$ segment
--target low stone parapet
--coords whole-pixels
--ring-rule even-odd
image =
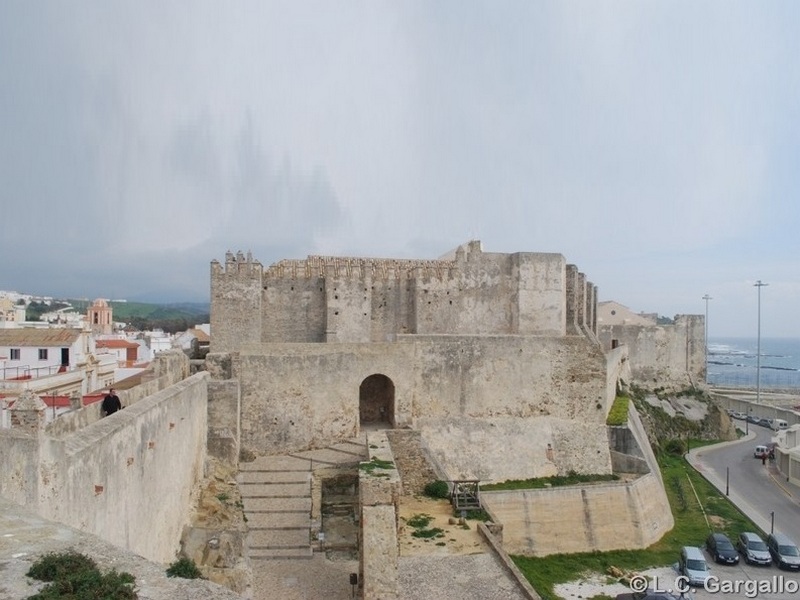
[[[360,526],[360,586],[364,600],[392,600],[398,597],[398,571],[399,549],[397,533],[399,498],[402,490],[400,476],[385,432],[377,432],[366,437],[370,460],[360,463],[359,470]]]

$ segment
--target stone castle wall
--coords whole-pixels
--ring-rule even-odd
[[[242,343],[383,342],[403,334],[497,335],[506,334],[565,336],[569,319],[569,334],[593,336],[596,326],[596,288],[573,266],[568,270],[563,255],[542,253],[484,253],[477,241],[459,247],[451,260],[411,260],[324,257],[279,261],[265,270],[249,256],[227,254],[224,266],[214,260],[211,265],[211,352],[235,352]]]
[[[583,337],[558,338],[525,336],[399,336],[395,343],[369,344],[253,344],[242,347],[232,367],[233,375],[240,382],[242,449],[260,455],[324,446],[334,440],[354,436],[359,430],[359,388],[366,378],[377,373],[387,376],[394,384],[394,426],[420,428],[433,440],[436,429],[452,431],[457,424],[464,434],[478,431],[493,419],[513,418],[532,421],[549,416],[533,429],[522,431],[513,443],[528,447],[533,436],[545,449],[548,442],[556,451],[556,461],[549,461],[557,472],[610,472],[610,459],[604,432],[608,399],[607,362],[598,346]],[[529,478],[540,471],[535,462],[511,464],[505,451],[498,454],[475,452],[473,469],[486,479],[499,480],[525,470]],[[569,436],[579,440],[566,451]],[[464,470],[455,462],[450,463],[454,471]]]
[[[0,484],[0,495],[20,504],[25,504],[42,516],[96,535],[109,542],[154,561],[165,563],[175,560],[183,527],[187,523],[194,485],[202,477],[206,454],[208,373],[200,373],[139,401],[111,416],[91,423],[82,429],[53,438],[44,429],[25,435],[17,431],[0,431],[0,464],[3,468]]]
[[[609,350],[616,345],[627,345],[632,380],[636,383],[651,386],[655,384],[667,387],[685,387],[706,381],[704,316],[700,315],[677,315],[673,325],[600,325],[598,334],[604,349]]]

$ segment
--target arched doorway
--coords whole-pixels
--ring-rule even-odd
[[[364,379],[360,385],[359,394],[359,414],[361,426],[368,425],[382,425],[388,427],[394,427],[394,404],[395,388],[391,379],[381,374],[374,374]]]

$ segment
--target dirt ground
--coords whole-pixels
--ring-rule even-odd
[[[464,555],[488,552],[488,547],[477,529],[477,521],[467,520],[465,526],[449,522],[453,518],[452,507],[449,501],[418,497],[401,497],[399,510],[400,524],[398,533],[401,556],[436,555]],[[429,515],[432,519],[426,529],[440,528],[442,532],[441,537],[421,538],[412,535],[417,529],[408,525],[408,521],[418,515]]]

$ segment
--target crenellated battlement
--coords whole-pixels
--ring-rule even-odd
[[[456,267],[456,261],[407,259],[391,259],[321,256],[312,256],[304,260],[286,259],[270,265],[264,273],[265,279],[291,279],[324,277],[329,274],[336,277],[360,279],[367,277],[377,280],[412,278],[417,276],[443,278],[452,274]]]

